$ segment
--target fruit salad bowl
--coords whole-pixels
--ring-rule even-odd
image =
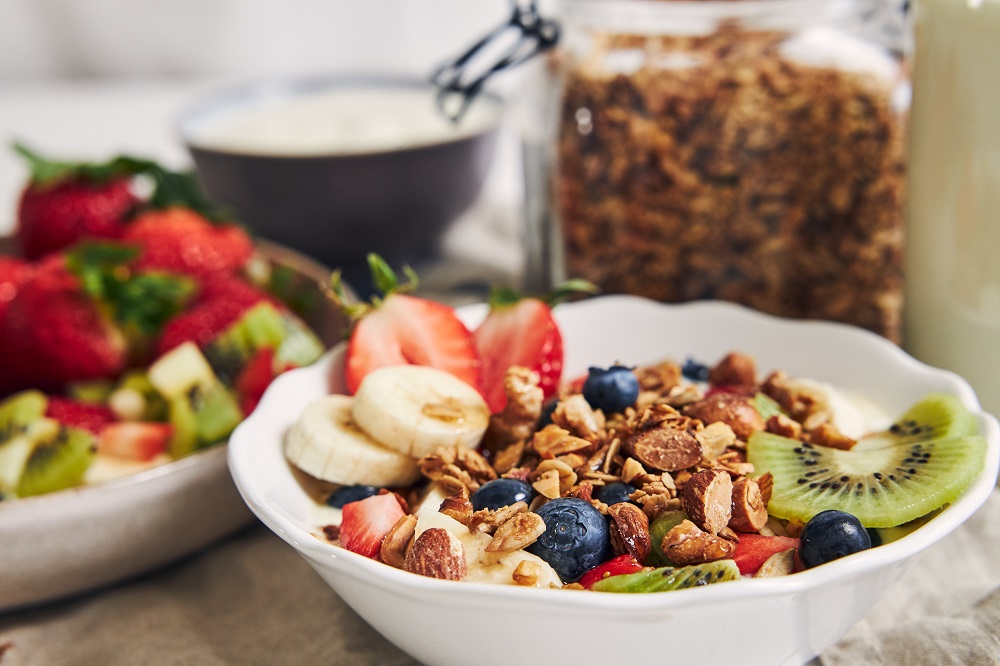
[[[893,542],[788,576],[737,580],[723,584],[647,594],[613,594],[448,581],[415,575],[343,549],[322,538],[315,502],[283,455],[283,439],[306,403],[329,393],[343,393],[344,346],[337,347],[314,366],[283,375],[268,389],[257,411],[238,428],[229,442],[229,463],[236,485],[249,506],[267,526],[298,551],[342,598],[385,637],[423,663],[444,664],[557,663],[585,656],[586,663],[614,663],[624,657],[636,662],[723,663],[737,655],[741,664],[802,664],[840,638],[902,574],[913,557],[947,535],[975,512],[993,490],[1000,462],[1000,433],[995,418],[981,411],[971,387],[957,375],[923,365],[881,337],[840,324],[782,320],[729,304],[712,302],[666,305],[633,297],[608,296],[560,306],[554,312],[565,342],[565,378],[578,377],[590,366],[635,365],[671,358],[717,359],[735,348],[753,356],[762,369],[782,369],[792,376],[812,378],[867,397],[890,414],[899,414],[928,393],[952,394],[971,411],[986,442],[985,462],[965,492],[924,524]],[[458,315],[471,326],[485,317],[486,307],[461,308]]]
[[[254,520],[236,491],[228,471],[225,445],[218,445],[171,462],[109,480],[35,496],[0,502],[0,613],[84,592],[147,572],[192,553],[250,524]],[[329,270],[301,255],[276,244],[258,243],[260,253],[272,266],[286,268],[309,291],[311,284],[328,280]],[[311,305],[301,314],[328,347],[342,338],[346,323],[339,310],[320,297],[318,287]],[[0,237],[0,254],[14,254],[12,240]]]

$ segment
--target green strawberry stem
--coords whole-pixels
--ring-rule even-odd
[[[133,326],[143,333],[155,333],[186,305],[197,289],[193,279],[177,275],[151,272],[133,273],[127,265],[139,254],[139,248],[119,243],[102,242],[98,243],[81,243],[66,254],[66,268],[80,279],[83,290],[87,295],[110,308],[116,321],[122,325]]]
[[[342,273],[339,268],[332,273],[329,287],[324,284],[324,291],[334,304],[341,308],[347,317],[353,322],[358,320],[379,306],[385,298],[394,293],[402,294],[414,291],[419,283],[419,278],[413,269],[407,265],[403,266],[403,272],[407,278],[407,282],[399,283],[399,277],[384,259],[374,252],[367,254],[367,259],[373,282],[377,290],[382,296],[373,296],[370,303],[363,302],[359,303],[351,302],[342,279]]]
[[[510,287],[498,286],[493,287],[488,301],[491,308],[494,309],[512,305],[525,298],[536,298],[544,302],[551,308],[575,295],[584,293],[589,294],[599,293],[599,288],[589,281],[582,279],[571,279],[559,285],[547,294],[542,295],[524,294]]]

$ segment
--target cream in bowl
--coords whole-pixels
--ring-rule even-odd
[[[316,524],[316,497],[285,458],[284,436],[305,403],[331,392],[342,393],[342,348],[314,368],[289,374],[267,393],[260,409],[235,435],[229,457],[236,482],[248,504],[268,525],[303,554],[333,588],[384,635],[417,658],[428,663],[467,663],[470,654],[487,663],[505,663],[519,654],[531,654],[535,660],[558,659],[566,636],[644,635],[658,638],[631,642],[629,652],[641,659],[656,659],[668,642],[674,658],[716,660],[738,652],[745,663],[795,663],[807,660],[842,635],[879,598],[913,556],[959,525],[986,499],[996,477],[998,454],[997,427],[993,418],[981,413],[969,386],[952,375],[924,367],[881,338],[839,325],[781,321],[730,305],[714,303],[668,306],[628,297],[608,297],[556,308],[556,318],[564,334],[566,378],[586,374],[588,366],[645,366],[667,357],[715,360],[736,349],[754,357],[761,370],[782,369],[791,377],[806,377],[835,387],[846,396],[862,395],[894,418],[929,394],[948,394],[962,404],[985,441],[984,464],[972,470],[970,486],[923,525],[894,541],[792,575],[748,580],[738,575],[729,582],[652,594],[610,594],[438,580],[378,562],[330,543]],[[615,641],[586,640],[587,656],[594,661],[615,659],[621,648]],[[454,536],[461,531],[449,524],[426,526],[427,519],[417,514],[416,540],[437,527]],[[518,636],[517,650],[483,649],[497,635]],[[483,310],[462,310],[464,320],[474,325],[483,318]],[[644,461],[649,451],[634,445],[628,456]],[[692,520],[704,531],[703,516]]]

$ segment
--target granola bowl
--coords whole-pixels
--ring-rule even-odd
[[[876,335],[840,324],[776,319],[735,305],[715,302],[667,305],[634,297],[609,296],[561,306],[555,312],[564,336],[566,377],[576,377],[589,366],[617,362],[636,365],[671,358],[713,359],[737,349],[755,357],[761,369],[783,369],[793,376],[813,378],[866,396],[891,413],[899,413],[930,391],[953,394],[972,412],[987,443],[984,465],[961,497],[923,525],[896,541],[788,577],[747,579],[670,592],[642,594],[611,594],[446,581],[415,575],[355,554],[323,540],[313,512],[316,505],[283,457],[282,438],[305,404],[328,393],[342,392],[343,346],[333,349],[319,364],[284,375],[270,387],[256,412],[232,435],[228,460],[238,489],[254,513],[301,554],[338,594],[388,640],[426,664],[504,664],[519,660],[534,663],[559,663],[586,653],[586,663],[614,663],[627,653],[629,661],[655,663],[665,658],[684,663],[725,663],[737,656],[741,664],[796,664],[805,662],[839,639],[903,573],[914,556],[949,534],[979,508],[994,487],[1000,462],[1000,434],[995,418],[982,412],[970,386],[956,375],[928,367]],[[485,315],[482,305],[459,310],[470,325]]]

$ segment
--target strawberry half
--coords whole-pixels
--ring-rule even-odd
[[[348,503],[343,506],[339,538],[342,546],[352,552],[374,559],[378,559],[382,541],[399,519],[405,515],[403,510],[394,494],[388,493],[369,497],[362,500]]]
[[[490,299],[490,312],[474,334],[476,345],[483,365],[482,376],[484,395],[492,412],[497,413],[503,410],[507,401],[504,389],[504,376],[511,366],[523,366],[539,374],[539,385],[546,399],[557,393],[563,369],[563,343],[560,330],[552,315],[552,307],[572,293],[581,291],[592,292],[595,287],[586,281],[575,280],[567,283],[546,297],[524,297],[509,289],[495,289]]]
[[[275,351],[270,348],[261,348],[237,377],[235,383],[235,387],[241,400],[241,410],[247,415],[253,412],[267,388],[275,377],[274,366]]]
[[[409,364],[434,367],[450,373],[479,390],[481,374],[481,363],[472,334],[458,318],[452,308],[436,302],[402,293],[416,287],[416,277],[407,269],[409,282],[399,285],[394,272],[377,255],[369,255],[368,259],[377,288],[384,294],[383,298],[376,297],[371,304],[346,305],[346,296],[339,279],[339,274],[335,274],[333,288],[335,299],[355,322],[347,347],[345,362],[345,378],[348,391],[353,394],[368,373],[380,367]]]
[[[119,422],[108,425],[100,432],[97,447],[99,453],[116,457],[140,461],[147,461],[166,451],[173,429],[171,425],[166,423],[144,422]]]
[[[780,536],[768,536],[751,533],[739,535],[739,539],[733,558],[742,574],[754,574],[768,558],[777,553],[792,549],[798,549],[800,539]]]
[[[35,259],[63,249],[84,238],[115,238],[120,235],[125,220],[140,202],[132,190],[132,177],[136,171],[132,166],[119,160],[98,164],[56,162],[41,157],[21,145],[15,145],[15,150],[28,161],[31,171],[30,180],[22,192],[18,204],[17,233],[23,254],[29,259]]]
[[[32,265],[23,260],[12,257],[0,256],[0,320],[2,320],[8,304],[13,300],[21,286],[30,276],[33,269]]]
[[[123,232],[121,240],[142,247],[142,253],[133,267],[137,270],[154,270],[185,274],[200,280],[208,280],[231,276],[244,267],[253,253],[253,243],[245,231],[234,224],[214,224],[206,217],[190,208],[176,206],[161,210],[153,210],[139,215]]]

